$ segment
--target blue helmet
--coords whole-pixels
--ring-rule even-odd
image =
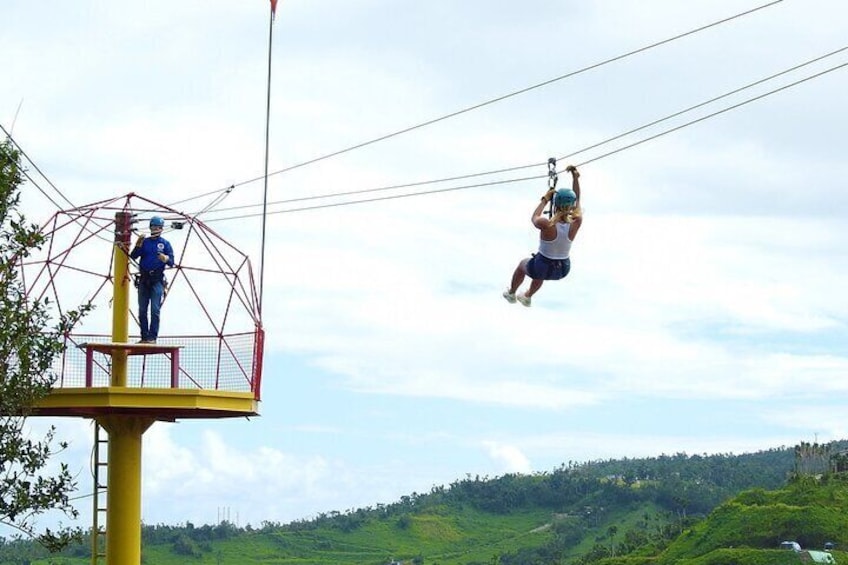
[[[565,208],[574,205],[577,200],[577,195],[572,189],[564,188],[556,190],[553,200],[555,208]]]
[[[156,227],[160,228],[164,228],[165,223],[163,218],[159,216],[152,216],[149,222],[149,226],[151,229]]]

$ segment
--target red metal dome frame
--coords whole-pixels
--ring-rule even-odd
[[[175,256],[175,268],[166,270],[169,285],[163,302],[161,327],[157,346],[179,353],[179,363],[175,366],[171,355],[149,355],[140,349],[129,351],[127,387],[251,393],[256,402],[260,399],[264,339],[258,296],[249,258],[197,218],[130,192],[123,196],[57,212],[40,229],[46,240],[42,249],[18,260],[18,266],[29,300],[48,300],[59,313],[73,310],[84,304],[92,304],[93,310],[65,337],[65,351],[54,363],[55,389],[109,387],[111,354],[95,345],[112,342],[112,335],[103,332],[103,327],[111,327],[113,284],[129,284],[131,327],[138,327],[137,306],[131,280],[113,281],[114,247],[120,239],[116,229],[116,216],[121,213],[145,232],[150,215],[163,216],[166,222],[165,237],[171,242]],[[131,264],[129,278],[138,268]]]

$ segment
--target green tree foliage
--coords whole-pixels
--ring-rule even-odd
[[[195,541],[185,534],[179,534],[173,542],[172,547],[173,552],[178,555],[192,557],[200,557],[202,554]]]
[[[794,447],[795,461],[795,466],[793,472],[794,476],[814,475],[829,472],[831,464],[832,444],[827,444],[802,442]]]
[[[780,542],[786,540],[797,541],[804,548],[821,549],[825,542],[835,542],[839,548],[848,542],[848,477],[840,474],[819,478],[807,477],[802,480],[793,480],[782,489],[771,491],[752,489],[719,506],[707,519],[686,530],[658,559],[658,563],[676,563],[681,559],[704,555],[722,548],[743,548],[762,549],[777,548]]]
[[[658,457],[565,464],[549,472],[491,478],[468,476],[447,486],[434,486],[429,493],[403,496],[397,502],[352,510],[321,513],[316,518],[289,523],[263,522],[260,528],[240,528],[226,522],[216,525],[146,525],[142,527],[143,548],[152,565],[203,562],[215,558],[227,565],[267,562],[270,555],[280,563],[304,565],[386,564],[390,556],[406,565],[419,560],[431,565],[588,565],[597,563],[605,565],[785,565],[799,563],[795,552],[777,550],[780,541],[793,538],[807,548],[821,548],[826,540],[848,548],[848,482],[844,473],[795,474],[794,449],[784,447],[745,455],[663,455]],[[62,556],[85,555],[83,549],[71,547]],[[846,442],[833,442],[830,453],[840,453]],[[6,563],[3,546],[0,542],[0,563]],[[844,561],[837,549],[837,562]]]
[[[68,530],[36,532],[36,518],[47,511],[57,510],[74,519],[77,514],[67,495],[75,490],[75,483],[65,464],[52,474],[47,471],[48,460],[55,454],[55,429],[51,427],[43,437],[35,437],[23,427],[35,403],[50,392],[54,377],[50,371],[51,364],[63,347],[60,337],[72,327],[86,309],[64,313],[54,320],[47,300],[28,301],[16,267],[17,259],[27,256],[45,242],[35,225],[28,224],[18,209],[23,172],[20,165],[18,153],[8,140],[0,143],[0,522],[29,536],[37,537],[47,548],[56,549],[67,544],[77,532]],[[67,445],[60,443],[57,448],[64,449]]]

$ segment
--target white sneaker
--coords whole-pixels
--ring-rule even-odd
[[[531,307],[531,297],[525,295],[527,294],[518,294],[516,297],[519,303],[520,302],[523,306],[527,307]]]
[[[510,303],[515,303],[516,301],[516,296],[513,292],[512,294],[508,289],[503,292],[502,296]]]

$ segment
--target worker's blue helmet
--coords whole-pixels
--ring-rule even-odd
[[[562,188],[556,191],[553,199],[555,208],[566,208],[575,204],[577,197],[576,193],[572,189]]]
[[[164,228],[165,222],[163,218],[159,216],[154,216],[150,218],[149,226],[151,229],[156,228]]]

